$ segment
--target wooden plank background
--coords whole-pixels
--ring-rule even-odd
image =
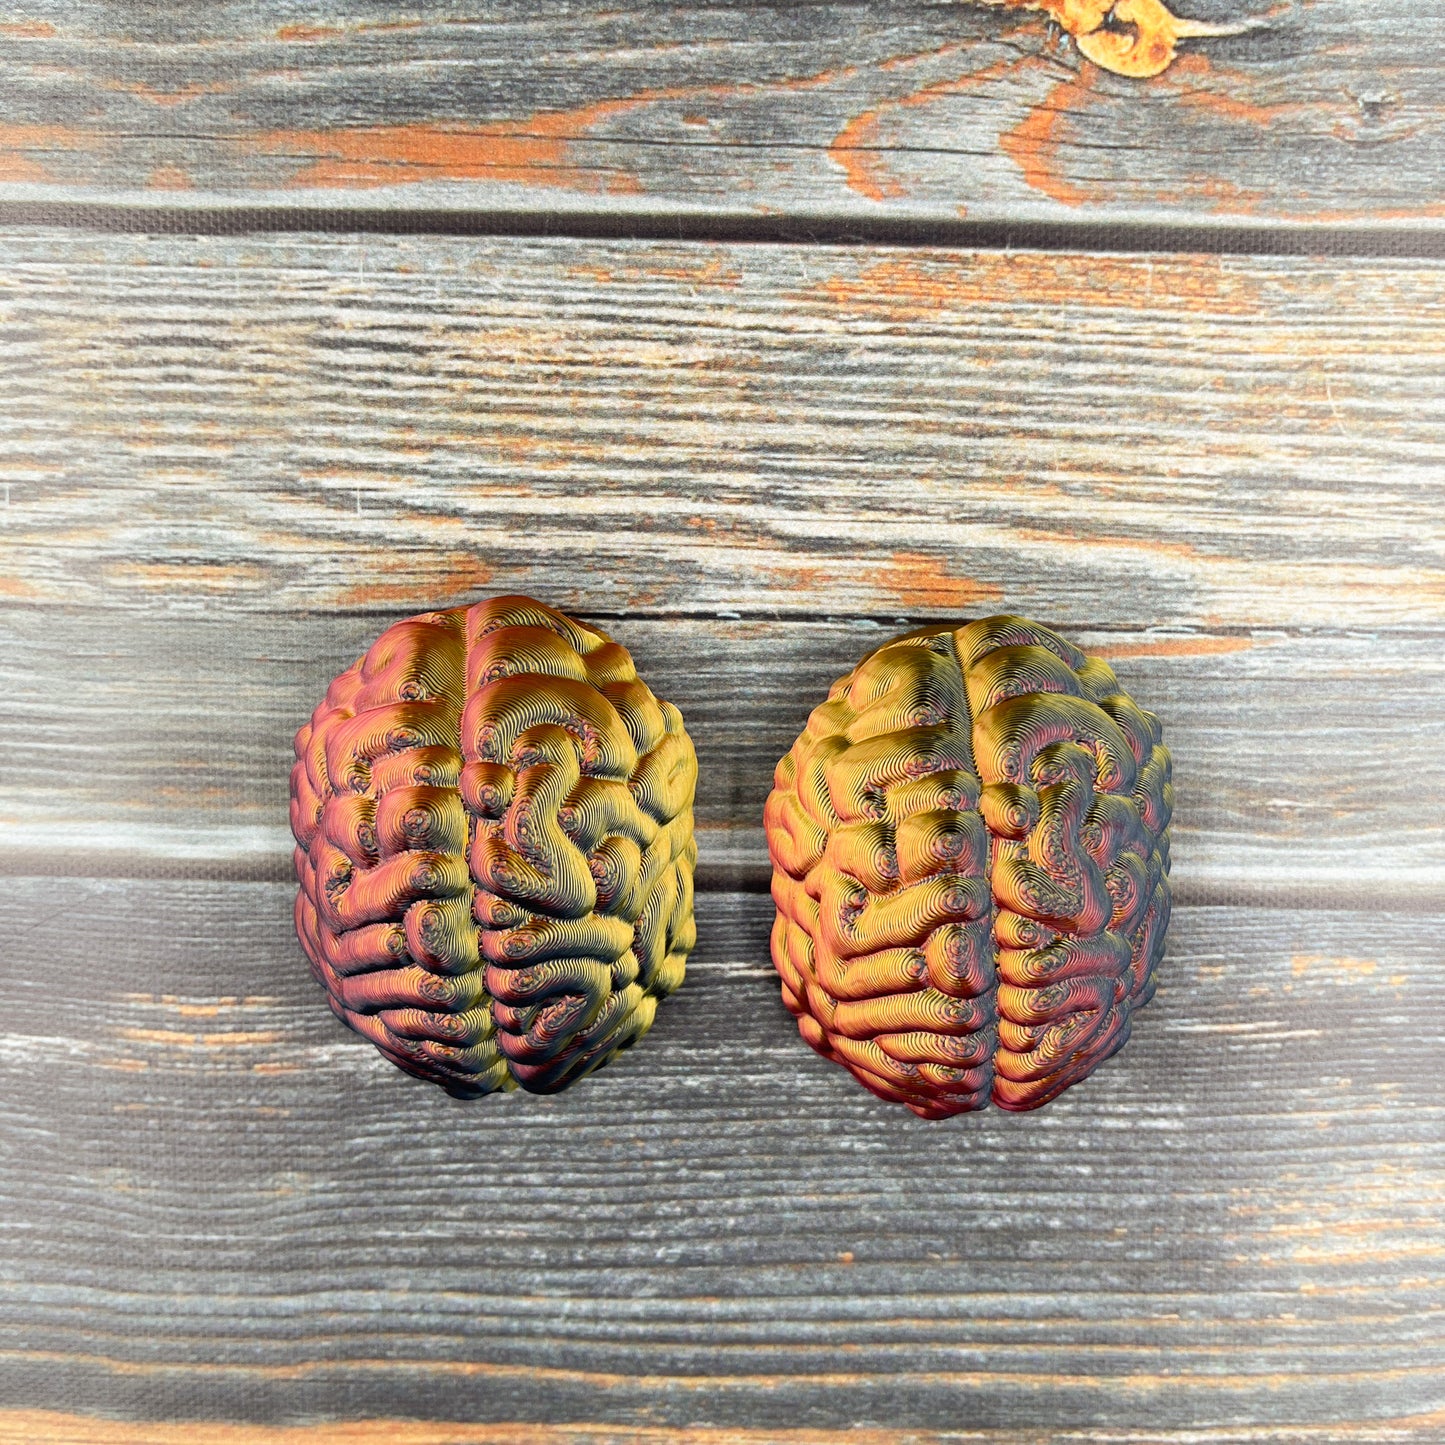
[[[1247,25],[1241,35],[1188,42],[1171,70],[1145,85],[1080,64],[1072,43],[1036,12],[903,0],[818,4],[630,4],[585,0],[561,10],[543,0],[471,8],[454,0],[404,10],[383,0],[229,3],[186,14],[61,0],[15,0],[0,39],[0,198],[214,203],[435,206],[540,212],[689,212],[1018,221],[1102,217],[1112,220],[1403,224],[1437,231],[1442,217],[1438,136],[1445,110],[1438,69],[1445,15],[1415,0],[1178,0],[1191,18]]]
[[[1439,208],[1442,21],[1420,5],[1196,1],[1193,17],[1253,22],[1240,36],[1197,41],[1151,82],[1102,75],[1034,13],[949,4],[502,6],[248,3],[186,14],[29,0],[0,24],[0,914],[7,1020],[0,1043],[0,1443],[98,1445],[750,1445],[1445,1440],[1445,1118],[1440,1101],[1444,908],[1445,338]],[[830,681],[892,630],[1004,609],[1037,615],[1104,655],[1163,721],[1178,763],[1177,908],[1161,992],[1118,1059],[1042,1113],[926,1124],[874,1100],[799,1043],[771,975],[761,806],[772,767]],[[457,1103],[396,1073],[326,1013],[290,932],[285,787],[290,735],[334,674],[395,616],[512,589],[531,591],[610,629],[686,716],[701,753],[699,950],[642,1047],[567,1096]],[[956,244],[820,244],[896,221]],[[1034,249],[990,248],[974,222],[1034,235]]]

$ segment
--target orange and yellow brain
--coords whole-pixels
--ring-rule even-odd
[[[297,932],[335,1013],[401,1068],[465,1097],[513,1087],[552,1093],[605,1063],[647,1031],[659,1002],[679,986],[694,938],[693,907],[695,754],[678,711],[642,684],[625,647],[528,597],[506,597],[406,619],[387,630],[360,661],[338,677],[296,739],[291,814],[297,845]]]
[[[925,629],[887,643],[836,684],[778,768],[765,813],[777,914],[771,946],[786,1002],[807,1042],[879,1095],[932,1119],[997,1104],[1009,1110],[1035,1109],[1083,1078],[1127,1041],[1132,1013],[1151,998],[1169,915],[1170,761],[1158,721],[1123,693],[1110,667],[1043,626],[1009,615],[956,627]]]

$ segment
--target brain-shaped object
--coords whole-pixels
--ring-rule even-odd
[[[604,635],[528,597],[508,597],[413,617],[390,627],[357,663],[339,676],[295,741],[291,813],[299,888],[295,913],[298,936],[335,1013],[401,1068],[465,1098],[512,1087],[554,1093],[609,1060],[648,1031],[659,1001],[678,988],[694,938],[693,907],[695,754],[679,712],[640,682],[628,651]]]
[[[871,1091],[931,1119],[997,1105],[1015,1112],[1039,1107],[1081,1079],[1125,1044],[1133,1012],[1152,997],[1169,915],[1170,760],[1158,721],[1123,693],[1111,668],[1038,623],[998,615],[959,627],[923,629],[881,646],[835,684],[777,770],[765,815],[777,912],[771,946],[787,1006],[814,1049],[845,1066]]]

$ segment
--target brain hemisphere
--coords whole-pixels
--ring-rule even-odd
[[[1157,721],[1123,694],[1111,669],[1036,623],[1006,616],[901,637],[874,652],[834,686],[778,769],[765,820],[774,867],[773,955],[786,1003],[812,1047],[847,1067],[867,1088],[928,1118],[997,1105],[1014,1111],[1038,1107],[1083,1077],[1126,1042],[1132,1012],[1151,998],[1168,918],[1169,757]]]
[[[337,678],[297,739],[291,803],[298,881],[296,931],[334,1012],[400,1067],[464,1097],[520,1085],[533,1092],[555,1092],[604,1063],[648,1030],[658,1002],[678,987],[695,937],[692,914],[694,753],[679,713],[639,681],[627,649],[538,602],[513,596],[408,619],[390,628],[358,663]]]

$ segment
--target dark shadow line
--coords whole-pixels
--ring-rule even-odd
[[[672,210],[595,213],[567,211],[227,206],[190,207],[74,202],[0,202],[0,226],[57,228],[100,233],[177,235],[340,234],[487,236],[589,240],[635,240],[794,245],[944,247],[956,249],[1221,254],[1422,259],[1445,259],[1445,226],[1105,222],[1101,221],[998,221],[948,217],[787,215]]]

